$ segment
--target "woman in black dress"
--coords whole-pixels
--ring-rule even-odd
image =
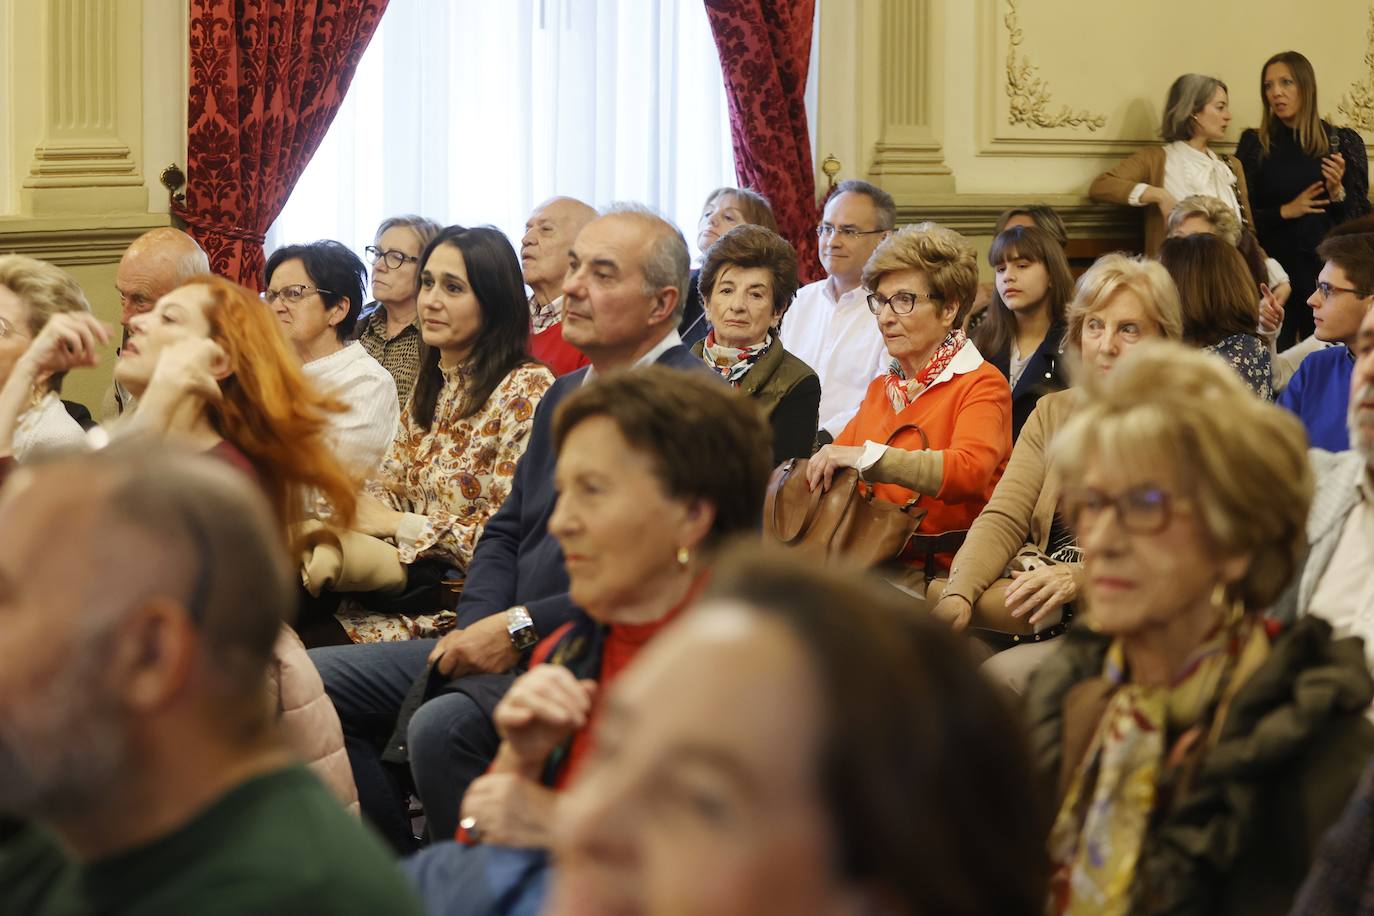
[[[1369,211],[1367,155],[1363,141],[1353,129],[1334,127],[1319,118],[1315,77],[1311,63],[1299,52],[1287,51],[1271,56],[1262,70],[1261,90],[1265,106],[1260,128],[1243,132],[1236,152],[1244,167],[1260,242],[1267,253],[1281,263],[1290,276],[1292,291],[1278,343],[1280,350],[1313,333],[1313,315],[1304,305],[1312,294],[1322,265],[1314,250],[1331,227]]]

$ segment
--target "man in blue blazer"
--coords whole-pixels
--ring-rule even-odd
[[[363,811],[401,852],[414,846],[405,808],[404,767],[408,762],[416,790],[424,806],[430,837],[449,840],[456,831],[460,801],[469,783],[483,773],[500,744],[489,716],[528,649],[574,614],[561,550],[546,529],[556,501],[551,422],[562,399],[597,374],[652,363],[709,371],[681,342],[677,332],[689,270],[689,252],[679,229],[639,205],[617,205],[582,229],[573,244],[564,290],[564,339],[583,352],[592,365],[557,380],[538,405],[528,446],[517,467],[510,494],[486,527],[467,572],[456,629],[441,639],[325,648],[310,652],[340,717]]]

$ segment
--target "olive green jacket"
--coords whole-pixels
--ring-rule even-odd
[[[773,462],[775,466],[791,458],[806,458],[812,454],[817,430],[821,388],[819,377],[806,363],[785,350],[780,341],[775,340],[740,381],[739,392],[755,400],[767,419],[773,431]],[[705,340],[693,344],[692,354],[704,359]]]
[[[1236,691],[1216,740],[1202,750],[1188,788],[1157,812],[1142,851],[1133,892],[1132,914],[1245,914],[1251,916],[1286,913],[1308,870],[1322,833],[1337,820],[1374,751],[1374,729],[1363,715],[1374,694],[1360,639],[1333,640],[1327,622],[1305,616],[1275,640],[1263,662]],[[1086,750],[1111,691],[1101,672],[1109,640],[1080,627],[1063,636],[1064,646],[1033,675],[1026,699],[1033,754],[1056,799],[1061,799],[1073,772]],[[1160,776],[1161,795],[1167,798],[1182,776],[1182,766],[1166,768]]]

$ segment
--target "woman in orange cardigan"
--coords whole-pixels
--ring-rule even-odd
[[[923,224],[896,233],[879,246],[865,266],[862,279],[892,362],[889,371],[870,383],[858,412],[832,444],[819,450],[808,465],[810,487],[829,486],[835,470],[854,466],[873,487],[876,497],[902,505],[915,498],[927,512],[918,532],[938,533],[969,528],[991,495],[1005,467],[1012,449],[1010,389],[1006,380],[958,329],[977,288],[975,247],[958,233],[932,224]]]

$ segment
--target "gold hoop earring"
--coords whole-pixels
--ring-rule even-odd
[[[690,550],[687,547],[683,546],[677,549],[676,556],[676,561],[683,570],[686,570],[690,564],[691,556]]]

